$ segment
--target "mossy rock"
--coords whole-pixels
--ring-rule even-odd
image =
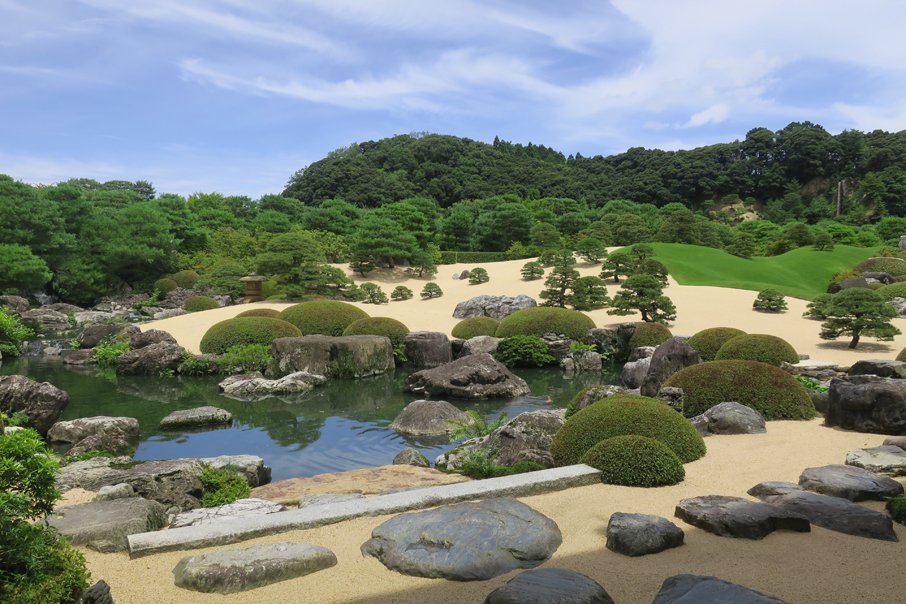
[[[747,333],[739,329],[728,327],[715,327],[699,331],[686,341],[688,345],[698,352],[703,361],[710,361],[714,359],[719,349],[729,340],[737,336],[744,335]]]
[[[220,304],[212,298],[207,296],[191,296],[185,300],[183,307],[189,313],[197,312],[219,308],[220,308]]]
[[[807,390],[790,374],[772,365],[756,361],[740,360],[722,360],[702,363],[685,368],[670,377],[663,386],[683,388],[684,413],[689,417],[693,417],[722,402],[734,401],[756,410],[767,420],[782,419],[811,419],[815,413],[814,406]]]
[[[660,441],[672,450],[683,463],[692,461],[704,455],[706,451],[705,443],[693,425],[680,414],[657,399],[627,394],[617,394],[590,405],[571,416],[552,439],[551,452],[556,465],[561,466],[579,463],[585,453],[598,443],[609,438],[628,435],[645,436]]]
[[[406,325],[399,321],[391,318],[383,317],[369,317],[355,321],[346,327],[342,335],[346,336],[357,335],[374,335],[385,336],[390,339],[392,346],[396,347],[404,344],[406,335],[411,331]]]
[[[199,274],[193,270],[182,270],[173,274],[170,278],[176,282],[179,287],[187,289],[192,289],[199,279]]]
[[[296,326],[303,335],[318,335],[341,336],[346,328],[355,321],[370,317],[366,312],[351,304],[332,300],[315,300],[294,305],[280,311],[280,318]]]
[[[549,307],[532,307],[518,310],[501,320],[494,335],[501,338],[509,337],[517,335],[530,335],[541,336],[547,333],[561,334],[571,339],[577,340],[583,338],[595,325],[591,318],[580,312],[563,308]]]
[[[279,310],[267,308],[255,308],[241,312],[235,317],[256,317],[279,318],[280,314]]]
[[[230,347],[240,344],[259,344],[270,345],[275,339],[285,337],[297,337],[302,335],[298,328],[288,322],[278,319],[263,317],[236,317],[214,324],[204,335],[200,343],[201,352],[207,354],[224,354]]]
[[[892,257],[876,257],[869,258],[861,262],[854,267],[854,272],[860,274],[866,272],[885,272],[895,277],[906,275],[906,260]]]
[[[601,479],[603,483],[628,486],[653,487],[677,484],[685,478],[685,471],[681,460],[670,448],[660,441],[645,436],[628,435],[609,438],[597,443],[582,456],[581,462],[602,471]]]
[[[714,360],[743,360],[758,361],[779,367],[784,362],[795,364],[799,362],[799,355],[791,345],[781,338],[766,334],[744,334],[732,338],[724,343],[715,355]]]
[[[171,278],[161,278],[154,282],[153,286],[154,290],[162,294],[166,294],[178,288],[179,287],[176,281]]]
[[[667,327],[660,323],[652,322],[641,322],[636,324],[636,328],[630,338],[628,345],[629,350],[631,351],[638,347],[653,346],[657,346],[661,344],[672,337],[672,333]]]
[[[494,336],[500,321],[490,317],[472,317],[461,320],[453,328],[451,333],[452,337],[466,340],[478,336]]]

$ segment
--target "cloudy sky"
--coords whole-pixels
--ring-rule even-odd
[[[681,0],[563,0],[131,0],[0,0],[0,121],[0,171],[23,181],[50,183],[74,177],[152,181],[160,192],[216,191],[254,196],[281,191],[292,172],[349,143],[420,131],[452,134],[490,142],[496,134],[507,141],[544,143],[566,153],[611,154],[635,146],[676,149],[741,138],[754,126],[779,129],[791,121],[811,120],[835,133],[848,128],[906,130],[906,2],[873,0]]]

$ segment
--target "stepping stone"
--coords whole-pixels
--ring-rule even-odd
[[[170,528],[176,528],[206,524],[220,520],[244,517],[257,516],[285,511],[286,507],[277,503],[253,498],[239,499],[231,504],[207,508],[199,508],[178,514],[170,524]]]
[[[797,491],[803,491],[802,487],[795,483],[779,481],[767,481],[758,484],[748,490],[747,494],[762,500],[767,496],[780,495],[790,492]]]
[[[364,499],[365,495],[358,493],[316,493],[305,495],[300,498],[298,502],[298,507],[302,508],[321,505],[329,505],[359,499]]]
[[[559,568],[540,568],[523,572],[489,594],[484,604],[614,604],[613,600],[602,586],[587,576],[572,570]]]
[[[906,436],[894,436],[886,439],[883,443],[884,446],[895,446],[900,448],[906,450]]]
[[[894,445],[888,445],[879,447],[851,450],[846,454],[846,464],[868,470],[877,474],[892,476],[906,476],[906,450]]]
[[[606,547],[612,551],[629,556],[638,556],[656,553],[682,545],[684,540],[684,531],[663,517],[653,515],[622,513],[618,512],[611,515],[608,523]]]
[[[194,428],[229,425],[233,418],[231,412],[212,406],[204,406],[191,409],[179,410],[173,412],[162,419],[159,425],[160,429],[171,429]]]
[[[782,494],[761,496],[762,501],[786,510],[804,515],[815,525],[834,531],[851,535],[889,541],[898,541],[891,518],[887,514],[870,509],[843,498],[817,494],[809,491],[790,491]]]
[[[652,604],[786,604],[781,600],[777,599],[739,585],[711,576],[699,576],[688,574],[683,574],[670,577],[664,581]]]
[[[127,536],[161,529],[166,525],[167,516],[165,507],[157,502],[138,497],[126,498],[94,502],[64,507],[47,517],[47,523],[62,534],[71,537],[73,545],[84,545],[91,549],[105,553],[123,551],[127,549]]]
[[[381,524],[373,530],[371,539],[361,546],[362,554],[374,556],[389,568],[406,575],[457,580],[486,580],[519,568],[533,568],[548,559],[562,543],[561,531],[553,521],[513,498],[498,498],[476,502],[460,503],[426,511],[401,514]]]
[[[800,532],[810,532],[810,525],[808,519],[800,514],[784,510],[768,504],[735,497],[713,495],[684,499],[676,506],[675,515],[682,520],[692,525],[717,535],[753,539],[761,539],[776,530],[790,530]]]
[[[874,500],[883,500],[904,493],[904,486],[890,478],[879,476],[867,470],[849,465],[836,464],[803,470],[798,482],[804,489],[831,496],[842,497],[851,501]]]
[[[227,594],[239,592],[306,575],[334,566],[337,562],[336,556],[328,549],[320,546],[296,542],[283,542],[274,544],[264,544],[242,549],[221,551],[210,554],[184,557],[173,570],[176,586],[198,592]]]

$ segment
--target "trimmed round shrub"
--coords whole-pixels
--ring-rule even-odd
[[[384,317],[371,317],[355,321],[346,327],[342,335],[346,336],[355,335],[376,335],[388,337],[394,347],[404,344],[405,337],[411,331],[406,325],[395,319]]]
[[[177,289],[178,285],[176,281],[171,278],[161,278],[154,282],[153,289],[161,294],[165,294]]]
[[[682,388],[684,393],[684,414],[688,417],[693,417],[722,402],[734,401],[756,410],[767,420],[782,419],[811,419],[816,411],[807,390],[790,374],[777,367],[756,361],[738,360],[722,360],[702,363],[685,368],[670,377],[664,385]]]
[[[184,309],[189,313],[197,312],[219,308],[220,308],[220,304],[212,298],[207,296],[191,296],[184,301]]]
[[[209,328],[202,338],[200,345],[201,352],[208,354],[221,354],[226,352],[230,347],[241,344],[259,344],[270,345],[275,339],[283,337],[297,337],[302,335],[299,329],[290,323],[279,319],[263,317],[235,317],[215,324]]]
[[[500,321],[490,317],[470,317],[462,320],[453,327],[451,334],[454,338],[467,339],[478,336],[494,336]]]
[[[883,285],[876,290],[881,296],[887,300],[890,300],[897,297],[901,297],[906,298],[906,281],[900,281],[887,285]]]
[[[895,521],[901,524],[906,524],[906,495],[899,495],[889,499],[885,506],[891,517]]]
[[[718,351],[723,344],[736,336],[745,335],[745,332],[739,329],[727,327],[715,327],[699,331],[687,340],[687,344],[699,353],[703,361],[708,361],[713,360]]]
[[[869,258],[861,262],[854,267],[855,273],[874,272],[886,272],[896,277],[906,274],[906,260],[892,257],[876,257]]]
[[[596,444],[583,455],[580,461],[601,471],[602,483],[628,486],[653,487],[676,484],[684,479],[685,471],[681,461],[673,451],[660,441],[645,436],[628,435],[609,438]]]
[[[660,323],[652,322],[638,322],[628,344],[629,350],[645,346],[658,346],[673,336],[667,327]]]
[[[267,308],[255,308],[241,312],[235,317],[256,317],[279,318],[280,312],[279,310]]]
[[[589,330],[595,327],[593,320],[586,315],[578,311],[553,307],[533,307],[519,310],[501,320],[495,333],[496,337],[504,338],[519,335],[532,335],[541,336],[547,333],[561,334],[571,339],[577,340],[585,336]]]
[[[732,338],[724,343],[715,356],[714,360],[743,360],[758,361],[779,367],[784,362],[794,364],[799,362],[799,355],[790,344],[781,338],[765,334],[745,334]]]
[[[173,274],[170,278],[176,282],[179,287],[187,289],[192,289],[199,279],[199,274],[193,270],[182,270]]]
[[[645,436],[660,441],[672,450],[683,463],[702,457],[706,451],[704,440],[692,424],[671,408],[656,399],[628,394],[617,394],[592,404],[571,416],[553,438],[550,451],[557,466],[576,464],[596,444],[611,437],[628,435]]]
[[[303,335],[316,335],[340,336],[349,325],[358,320],[370,317],[366,312],[351,304],[332,300],[316,300],[293,305],[281,311],[280,318],[296,326]]]

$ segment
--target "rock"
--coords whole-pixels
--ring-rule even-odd
[[[613,600],[602,586],[587,576],[569,569],[545,567],[523,572],[489,594],[484,604],[613,604]]]
[[[602,369],[602,361],[600,356],[597,352],[591,351],[577,351],[571,353],[560,361],[560,366],[567,375],[574,375],[578,373],[600,373]]]
[[[334,566],[337,562],[336,556],[328,549],[320,546],[296,542],[283,542],[279,543],[257,545],[243,549],[225,550],[203,555],[184,557],[173,570],[176,586],[198,592],[227,594],[240,592],[313,573]]]
[[[407,390],[433,397],[446,396],[468,399],[503,398],[514,398],[530,392],[529,388],[525,381],[511,372],[501,363],[488,354],[482,353],[464,357],[435,368],[419,371],[410,375],[407,379]]]
[[[430,462],[421,452],[411,447],[407,447],[395,456],[392,462],[393,464],[404,465],[412,465],[422,467],[430,467]]]
[[[453,317],[459,319],[485,316],[500,320],[518,310],[537,306],[537,302],[532,298],[526,295],[509,296],[497,295],[481,295],[457,304],[454,310]]]
[[[307,393],[316,387],[324,384],[328,379],[324,376],[298,371],[277,379],[266,379],[259,373],[235,375],[226,378],[218,384],[219,389],[227,396],[243,400],[254,400],[281,395],[291,395]]]
[[[817,412],[823,414],[827,414],[829,395],[827,391],[808,390],[809,396]]]
[[[178,344],[175,338],[169,333],[162,330],[153,329],[146,331],[137,333],[132,335],[130,339],[130,348],[133,350],[141,349],[154,344],[166,343],[167,344]]]
[[[195,408],[182,410],[173,411],[162,419],[159,425],[160,429],[180,429],[228,425],[232,423],[233,417],[231,413],[223,409],[211,406],[204,406]]]
[[[701,362],[701,356],[681,338],[671,337],[656,348],[651,358],[647,373],[644,377],[640,392],[644,396],[652,397],[657,395],[662,385],[670,376],[684,368]]]
[[[906,298],[902,297],[895,297],[887,301],[896,311],[898,315],[902,316],[906,315]]]
[[[804,489],[831,496],[842,497],[851,501],[874,500],[881,500],[904,493],[904,487],[898,482],[890,478],[879,476],[867,470],[848,465],[837,464],[805,469],[800,476],[799,483]]]
[[[494,354],[497,350],[501,338],[497,338],[492,336],[476,336],[467,340],[463,344],[460,356],[464,356],[483,353]]]
[[[72,317],[78,327],[79,326],[97,323],[105,323],[113,320],[117,317],[113,313],[107,312],[86,310],[73,313]]]
[[[85,452],[92,451],[101,451],[111,453],[115,455],[131,455],[135,452],[138,439],[118,429],[113,428],[106,431],[89,435],[72,446],[67,452],[68,455],[78,455]]]
[[[684,532],[673,523],[666,519],[656,515],[634,514],[617,512],[611,515],[607,528],[606,539],[606,547],[610,550],[628,556],[639,556],[656,553],[682,545],[684,540]]]
[[[870,509],[843,498],[824,495],[802,490],[791,490],[784,493],[773,495],[764,495],[759,497],[764,501],[779,508],[803,515],[813,524],[834,531],[852,535],[889,541],[898,541],[891,519],[887,514]]]
[[[661,387],[656,396],[656,398],[675,410],[680,413],[683,413],[684,409],[684,392],[682,388],[676,387]]]
[[[46,436],[48,431],[58,418],[69,402],[69,394],[47,382],[40,383],[20,375],[2,375],[0,379],[0,411],[10,416],[18,412],[24,413],[28,418],[28,426],[38,431],[42,436]]]
[[[68,315],[76,312],[80,312],[86,310],[78,306],[61,302],[55,303],[43,304],[40,309],[58,312]]]
[[[77,338],[81,348],[93,348],[100,344],[103,340],[116,336],[120,336],[125,339],[130,338],[132,335],[141,332],[137,326],[129,324],[94,324],[84,328]]]
[[[856,288],[861,288],[868,289],[869,285],[867,279],[860,277],[856,277],[854,278],[846,279],[828,286],[827,293],[833,294],[845,289]]]
[[[607,398],[616,394],[625,393],[626,389],[620,386],[612,385],[595,385],[590,387],[583,393],[581,398],[577,400],[574,407],[576,412],[585,408],[590,405],[603,399]]]
[[[797,491],[803,491],[802,487],[795,483],[779,481],[767,481],[758,484],[748,490],[747,494],[763,500],[767,497]]]
[[[573,341],[569,339],[556,334],[544,334],[542,338],[548,346],[548,351],[558,363],[569,356]]]
[[[712,407],[699,416],[695,417],[690,420],[704,437],[710,434],[757,434],[766,432],[766,426],[764,418],[755,410],[736,402],[725,402]]]
[[[405,351],[408,364],[414,367],[423,368],[434,368],[449,362],[453,360],[451,344],[446,334],[439,332],[418,331],[408,333],[405,337]]]
[[[785,604],[782,600],[777,599],[736,584],[711,576],[699,576],[688,574],[683,574],[670,577],[665,580],[652,604]]]
[[[254,498],[238,499],[232,503],[215,507],[205,508],[200,508],[180,513],[170,522],[169,528],[176,528],[206,524],[220,520],[263,515],[285,511],[287,508],[281,504]]]
[[[2,295],[0,298],[0,306],[13,313],[13,314],[20,315],[29,309],[29,304],[28,300],[22,297],[14,295]]]
[[[634,332],[636,327],[634,323],[625,323],[613,328],[596,328],[589,330],[585,338],[586,343],[594,344],[599,352],[619,362],[624,362],[631,352],[628,347],[629,340]]]
[[[459,273],[459,278],[460,280],[464,280],[469,278],[471,274],[469,270],[464,270]]]
[[[906,378],[906,362],[891,360],[859,360],[851,367],[848,373],[849,376],[864,375],[875,375],[880,377],[895,378],[899,379]]]
[[[97,363],[97,361],[94,356],[94,349],[66,349],[61,351],[62,362],[66,365],[82,366],[89,365],[93,365]]]
[[[266,465],[261,457],[247,454],[245,455],[225,455],[195,459],[191,458],[185,458],[178,461],[196,461],[203,465],[217,469],[229,468],[241,473],[252,488],[268,484],[271,480],[272,468]]]
[[[312,494],[304,495],[298,499],[297,507],[301,508],[324,505],[330,505],[353,500],[364,499],[365,495],[361,493],[314,493]]]
[[[393,348],[388,337],[364,335],[335,337],[312,335],[300,337],[278,338],[273,342],[271,350],[273,360],[266,373],[270,376],[280,376],[299,371],[336,378],[360,378],[384,373],[394,368]]]
[[[634,348],[630,353],[627,362],[632,362],[652,357],[657,348],[658,347],[652,346],[643,346]]]
[[[169,309],[158,310],[151,315],[152,320],[159,320],[187,314],[187,312],[182,308],[173,308]]]
[[[874,473],[889,476],[906,476],[906,451],[897,446],[887,445],[878,447],[851,450],[847,453],[845,463],[849,465],[865,469]]]
[[[406,575],[455,580],[484,580],[521,568],[533,568],[548,559],[560,545],[562,538],[558,527],[553,521],[524,504],[511,498],[498,498],[475,502],[459,503],[426,511],[405,513],[386,521],[373,530],[371,539],[362,545],[362,553],[374,556],[389,568]]]
[[[647,357],[632,361],[627,362],[622,368],[620,376],[620,381],[621,385],[628,389],[635,389],[640,388],[644,381],[648,371],[651,361],[651,357]]]
[[[21,313],[20,317],[23,321],[32,322],[37,324],[38,330],[43,333],[54,332],[52,333],[68,331],[71,327],[69,317],[65,314],[54,310],[42,308],[28,310]]]
[[[879,282],[888,285],[896,282],[896,277],[888,272],[876,271],[868,271],[860,274],[860,276],[865,278],[874,282]]]
[[[127,549],[127,535],[156,530],[164,527],[166,523],[166,508],[158,502],[150,501],[140,497],[132,497],[67,506],[49,515],[46,520],[47,524],[70,538],[73,545],[84,545],[92,549],[105,553],[123,551]]]
[[[826,425],[866,432],[900,435],[906,434],[906,380],[883,378],[877,378],[870,376],[855,376],[847,378],[836,378],[831,380],[825,421]]]
[[[886,439],[883,443],[884,446],[895,446],[901,449],[906,450],[906,436],[899,436],[897,437],[891,437]]]
[[[717,535],[753,539],[761,539],[776,530],[788,530],[800,532],[810,532],[809,520],[803,515],[783,510],[767,504],[736,497],[711,495],[680,500],[675,510],[675,515],[687,523]]]
[[[465,413],[450,403],[445,401],[416,400],[408,404],[397,416],[389,426],[389,428],[401,433],[417,436],[433,436],[451,433],[457,428],[451,422],[472,424],[474,420]]]
[[[55,423],[49,430],[47,434],[48,440],[53,443],[77,443],[87,437],[111,430],[118,430],[128,437],[137,440],[139,436],[139,424],[136,418],[127,417],[94,416],[59,422]]]
[[[104,580],[100,580],[95,583],[83,591],[81,598],[81,604],[114,604],[109,585]]]
[[[163,372],[169,370],[175,371],[182,361],[185,350],[179,345],[165,342],[154,344],[135,350],[129,351],[118,358],[116,362],[116,370],[117,374],[134,375],[145,375],[158,376]]]
[[[137,496],[132,486],[127,483],[118,483],[120,484],[103,486],[99,489],[95,497],[95,501],[106,501],[133,497]]]

